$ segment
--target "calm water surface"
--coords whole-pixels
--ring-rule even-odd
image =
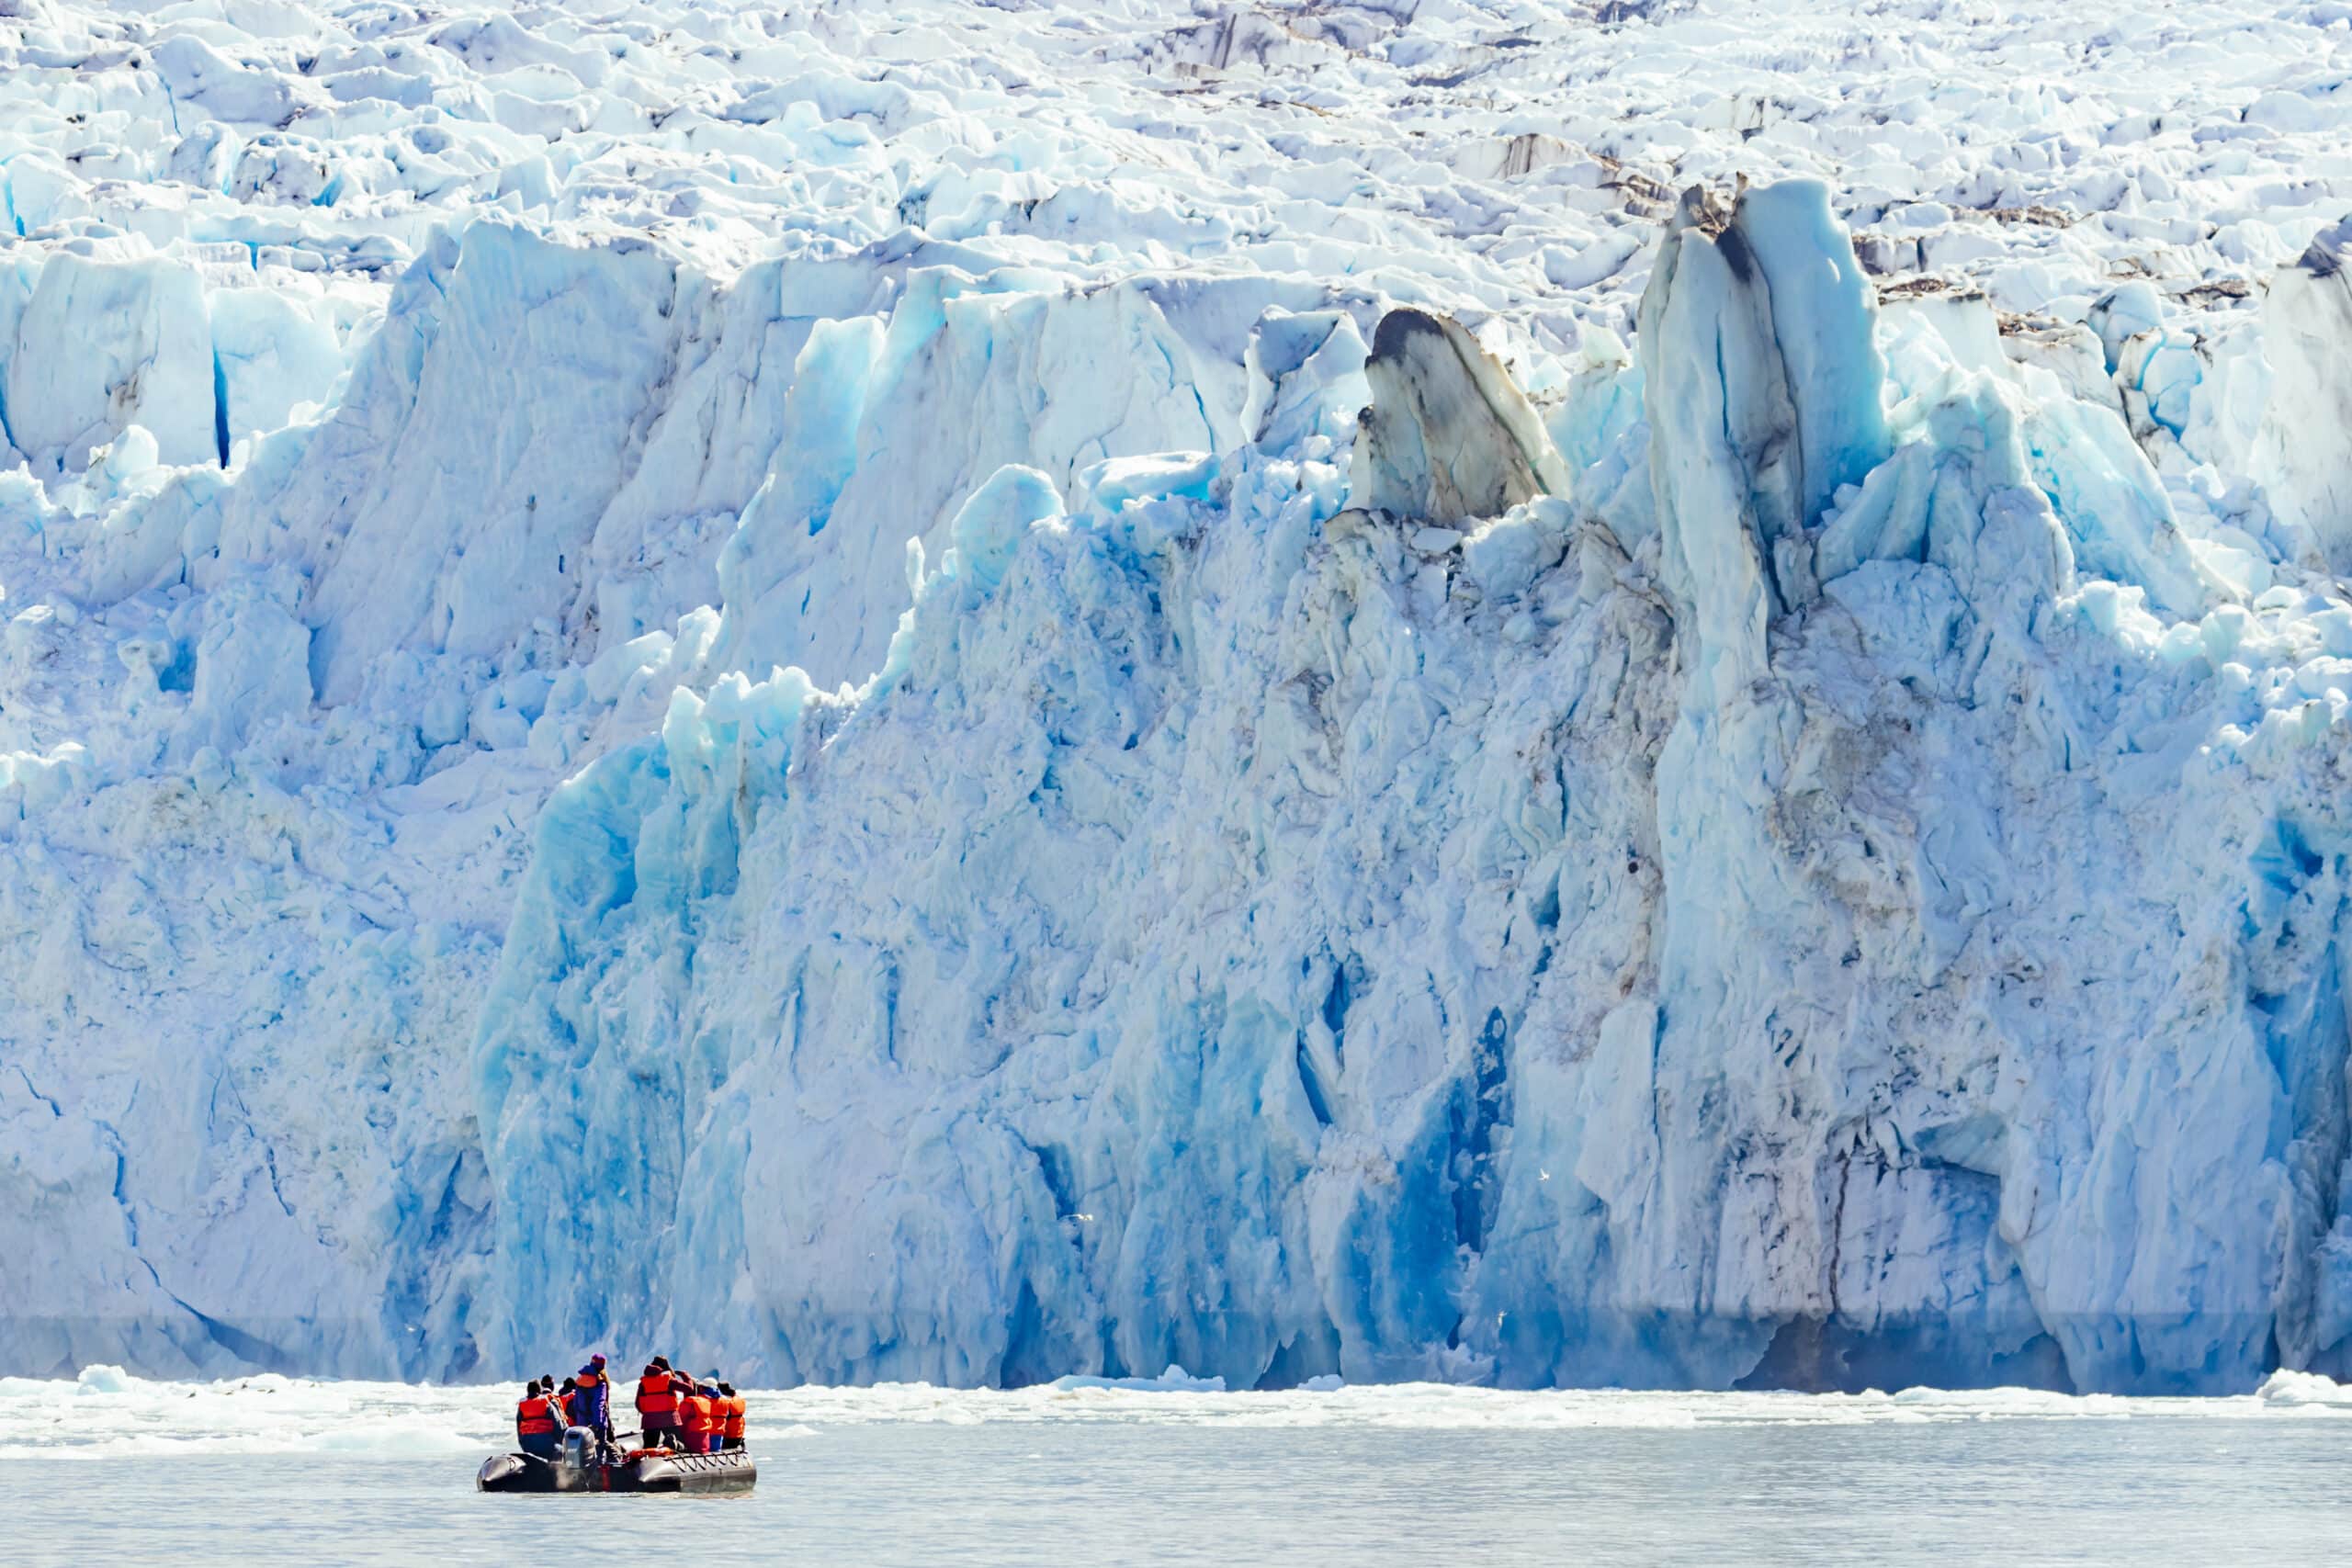
[[[548,1563],[588,1548],[594,1562],[895,1563],[1301,1562],[1312,1563],[2319,1562],[2352,1550],[2352,1396],[2300,1401],[2082,1401],[2023,1394],[1879,1396],[1526,1394],[1427,1389],[1268,1395],[1089,1390],[979,1395],[908,1389],[766,1395],[754,1406],[760,1486],[741,1498],[502,1497],[472,1491],[474,1465],[496,1440],[501,1394],[264,1382],[174,1393],[164,1383],[66,1395],[76,1385],[0,1381],[0,1473],[11,1500],[0,1521],[0,1562]]]

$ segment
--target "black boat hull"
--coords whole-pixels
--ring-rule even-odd
[[[494,1455],[485,1461],[477,1475],[477,1489],[483,1492],[540,1494],[583,1493],[718,1494],[750,1491],[756,1481],[756,1465],[747,1450],[712,1454],[687,1454],[659,1450],[639,1450],[616,1462],[551,1461],[519,1453]]]

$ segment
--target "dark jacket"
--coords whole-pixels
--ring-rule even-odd
[[[582,1369],[579,1377],[579,1384],[572,1396],[569,1412],[572,1425],[605,1430],[610,1428],[609,1398],[611,1386],[605,1378],[590,1367]]]

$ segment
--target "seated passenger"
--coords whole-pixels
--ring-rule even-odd
[[[551,1461],[558,1456],[560,1449],[560,1423],[544,1384],[537,1379],[526,1384],[525,1396],[518,1404],[516,1413],[517,1439],[523,1452]]]

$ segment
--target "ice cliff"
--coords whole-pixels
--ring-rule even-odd
[[[2167,33],[2117,21],[2114,62],[2081,64],[2069,22],[1819,13],[1775,18],[1773,53],[1737,7],[1265,6],[1170,17],[1161,6],[454,12],[222,4],[117,15],[25,0],[0,22],[0,1371],[87,1364],[468,1379],[658,1345],[762,1381],[1021,1382],[1073,1373],[1690,1385],[2023,1382],[2134,1392],[2246,1390],[2278,1365],[2352,1376],[2352,1037],[2343,974],[2352,745],[2347,178],[2312,174],[2349,45],[2330,6],[2267,20],[2191,5]]]

